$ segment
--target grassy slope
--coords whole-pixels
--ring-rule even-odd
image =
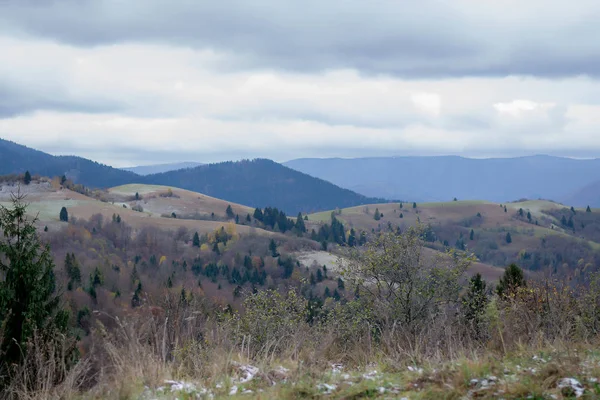
[[[538,243],[541,238],[550,235],[557,235],[579,239],[560,227],[559,222],[541,211],[557,208],[564,208],[565,206],[554,202],[542,200],[527,201],[501,204],[483,201],[458,201],[418,204],[416,209],[412,209],[412,203],[404,203],[401,210],[398,203],[374,204],[342,209],[337,218],[344,222],[347,226],[367,230],[385,227],[388,223],[405,228],[419,222],[433,226],[452,225],[458,225],[467,219],[474,218],[479,212],[483,217],[480,225],[473,227],[475,232],[492,232],[496,233],[503,250],[509,253],[516,254],[523,249],[529,248]],[[496,279],[503,269],[479,263],[473,266],[473,271],[479,272],[487,278]],[[308,215],[309,221],[320,222],[330,221],[332,210]],[[538,220],[539,226],[515,217],[521,207],[524,211],[525,216],[529,210],[533,221]],[[512,243],[508,244],[502,240],[507,231],[511,231]],[[374,218],[374,213],[377,208],[384,215],[378,222]],[[590,241],[586,241],[595,249],[600,249],[600,244]],[[472,242],[467,240],[467,246],[473,248],[477,240]],[[586,209],[576,209],[581,212]],[[506,205],[507,212],[503,212]]]
[[[182,227],[201,233],[208,233],[227,225],[229,222],[183,219],[163,218],[159,215],[166,212],[182,213],[189,211],[189,213],[198,212],[210,214],[212,212],[221,217],[225,215],[225,209],[229,203],[197,193],[176,189],[172,190],[179,198],[163,198],[158,196],[147,200],[147,204],[143,204],[143,200],[139,202],[144,208],[144,212],[131,211],[131,205],[136,203],[127,201],[111,203],[100,201],[66,189],[60,190],[47,190],[28,193],[26,199],[29,204],[28,212],[33,216],[38,215],[40,226],[58,227],[62,224],[59,220],[59,212],[63,206],[67,208],[70,217],[89,219],[94,214],[101,214],[109,220],[113,214],[119,214],[123,220],[136,229],[151,226],[167,229],[175,229]],[[136,192],[143,193],[147,196],[159,192],[166,191],[169,187],[138,185],[127,185],[115,188],[115,193],[119,195],[129,195]],[[275,234],[261,229],[243,225],[236,225],[237,233],[254,233],[271,236]],[[241,205],[231,204],[234,212],[240,213],[240,218],[253,209]],[[8,192],[0,196],[0,205],[10,205]],[[122,207],[124,203],[128,208]]]

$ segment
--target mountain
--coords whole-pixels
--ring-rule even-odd
[[[94,162],[84,158],[73,156],[55,156],[14,143],[0,138],[0,175],[23,173],[28,170],[32,174],[38,174],[44,176],[60,176],[65,175],[77,183],[90,187],[109,187],[134,182],[141,178],[136,174]]]
[[[139,166],[122,168],[122,170],[129,171],[137,174],[143,176],[159,173],[167,172],[182,169],[192,168],[197,167],[203,165],[202,163],[194,162],[181,162],[179,163],[174,163],[162,164]]]
[[[245,205],[255,207],[276,206],[292,216],[300,211],[307,212],[354,206],[378,201],[339,187],[327,181],[310,176],[266,159],[236,161],[205,165],[194,168],[155,174],[144,177],[145,183],[174,186]]]
[[[513,158],[473,159],[454,156],[433,156],[429,157],[393,157],[342,159],[337,158],[325,159],[296,159],[283,164],[289,167],[367,196],[400,199],[415,201],[445,201],[456,197],[460,199],[477,199],[501,202],[523,198],[542,198],[560,201],[571,201],[574,192],[600,179],[600,159],[583,160],[546,156],[534,156]],[[596,197],[591,205],[600,207],[600,197]]]
[[[578,189],[569,195],[564,198],[563,203],[581,207],[589,205],[592,207],[600,207],[600,180],[597,180]]]

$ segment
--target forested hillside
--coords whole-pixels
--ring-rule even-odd
[[[372,203],[375,199],[360,195],[347,189],[343,189],[328,182],[296,171],[268,159],[256,159],[237,162],[226,162],[201,166],[195,168],[156,174],[145,177],[146,183],[152,184],[171,185],[253,207],[275,206],[294,216],[299,211],[308,212],[353,206],[363,204]]]
[[[64,175],[75,182],[90,187],[109,187],[139,181],[139,176],[131,172],[125,171],[75,156],[55,156],[8,141],[0,139],[0,175],[21,174],[28,171],[32,174],[51,177]]]

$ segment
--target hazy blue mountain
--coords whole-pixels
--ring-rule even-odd
[[[369,198],[346,189],[341,188],[329,182],[299,172],[267,159],[256,159],[204,165],[199,167],[151,175],[144,177],[147,183],[169,185],[199,192],[222,199],[254,207],[275,206],[289,214],[294,215],[300,211],[308,212],[347,207],[384,201],[381,199]]]
[[[194,168],[203,165],[203,163],[193,162],[181,162],[179,163],[171,163],[151,165],[138,166],[132,167],[122,168],[123,170],[132,172],[137,174],[143,176],[159,173],[167,172],[181,169]]]
[[[37,174],[50,177],[66,175],[75,182],[90,187],[110,187],[139,181],[141,177],[133,173],[94,162],[84,158],[73,156],[55,156],[6,140],[0,139],[0,175],[23,173],[28,170],[33,175]]]
[[[413,201],[446,201],[456,197],[460,199],[480,199],[503,202],[523,198],[544,198],[559,201],[574,201],[573,194],[578,190],[600,179],[600,159],[582,160],[548,156],[533,156],[513,158],[472,159],[455,156],[433,156],[429,157],[391,157],[344,159],[337,158],[325,159],[296,159],[283,164],[289,167],[368,196],[401,199]],[[589,203],[600,207],[600,198],[596,197]]]

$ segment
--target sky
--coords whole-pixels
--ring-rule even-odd
[[[0,0],[0,137],[54,154],[75,154],[118,167],[184,161],[213,162],[234,159],[263,157],[281,161],[304,157],[343,157],[456,154],[471,157],[521,156],[531,154],[547,154],[582,158],[600,157],[600,4],[597,0],[558,1],[552,0],[459,0],[381,1],[347,0],[338,2],[269,0],[236,1],[144,0]]]

